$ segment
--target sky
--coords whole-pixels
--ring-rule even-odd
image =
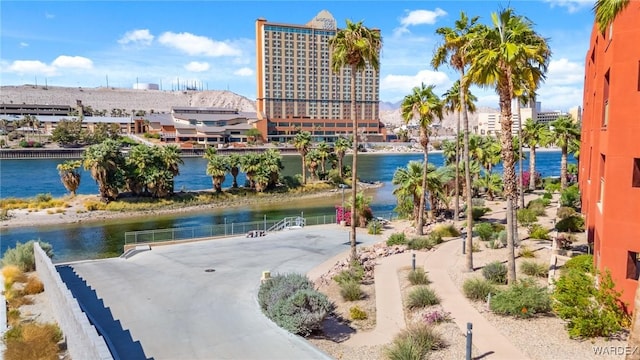
[[[132,88],[135,83],[157,83],[164,90],[177,89],[178,84],[194,84],[206,90],[229,90],[254,100],[256,92],[255,20],[262,17],[271,23],[305,24],[322,10],[328,10],[334,17],[339,27],[343,27],[346,20],[362,21],[366,27],[381,29],[383,44],[380,65],[380,101],[397,102],[422,83],[436,85],[436,93],[445,93],[458,75],[445,65],[436,71],[430,65],[434,50],[441,42],[435,30],[440,27],[453,27],[462,10],[469,16],[479,16],[482,23],[490,24],[491,13],[508,6],[533,22],[538,33],[548,39],[552,54],[545,83],[540,86],[538,99],[545,110],[566,110],[582,104],[584,64],[593,22],[593,0],[486,1],[263,1],[58,1],[1,0],[0,7],[0,85],[47,84],[51,86],[90,87],[113,87]],[[478,97],[478,106],[498,107],[498,98],[494,90],[474,87],[470,90]]]

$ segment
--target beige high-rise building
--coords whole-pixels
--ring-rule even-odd
[[[331,142],[338,136],[352,134],[350,68],[343,68],[338,75],[331,70],[331,55],[328,40],[335,35],[338,29],[334,18],[328,11],[322,10],[311,21],[303,25],[272,23],[262,18],[256,20],[257,90],[256,102],[259,120],[258,128],[269,141],[287,142],[300,131],[310,131],[315,141],[325,140]],[[379,73],[368,66],[365,70],[357,73],[356,82],[356,111],[358,122],[358,133],[361,139],[371,141],[380,141],[379,100]]]

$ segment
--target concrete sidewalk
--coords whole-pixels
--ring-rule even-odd
[[[462,245],[460,240],[453,240],[442,244],[434,251],[426,253],[426,258],[423,264],[431,282],[430,286],[440,298],[444,310],[450,312],[452,319],[458,326],[463,334],[466,334],[468,321],[473,324],[473,344],[479,353],[473,354],[473,358],[518,360],[520,359],[529,359],[518,349],[494,326],[487,320],[471,305],[469,301],[453,282],[448,272],[457,257]]]

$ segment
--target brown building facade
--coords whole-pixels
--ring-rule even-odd
[[[338,74],[333,73],[330,66],[331,56],[328,42],[337,32],[336,21],[330,13],[324,10],[306,25],[298,25],[271,23],[264,19],[256,20],[257,87],[256,104],[260,121],[258,127],[263,134],[267,134],[268,141],[286,142],[290,140],[300,131],[310,131],[315,141],[325,140],[331,142],[338,136],[352,134],[350,69],[345,68]],[[356,110],[358,122],[358,133],[371,141],[380,141],[381,124],[379,120],[379,73],[368,67],[363,71],[358,73],[356,79]]]
[[[588,239],[594,246],[594,262],[599,270],[609,269],[618,290],[623,290],[622,300],[629,306],[628,311],[633,311],[633,300],[640,272],[640,45],[640,23],[637,18],[640,13],[640,2],[632,1],[616,18],[612,25],[602,33],[595,24],[592,32],[590,46],[585,63],[584,107],[582,127],[579,172],[579,180],[582,197],[582,211],[585,216]]]

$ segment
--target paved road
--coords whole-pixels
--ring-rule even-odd
[[[139,340],[147,356],[157,360],[166,359],[323,359],[330,358],[300,338],[279,328],[261,313],[256,298],[262,271],[269,270],[272,274],[294,272],[305,273],[329,258],[348,249],[348,229],[330,224],[280,232],[257,238],[235,238],[159,247],[136,255],[129,259],[114,258],[73,264],[74,270],[92,286],[110,309],[114,318],[120,320],[124,329],[129,329],[134,340]],[[379,237],[359,234],[358,241],[366,245],[381,241]],[[213,268],[215,272],[204,272]]]

